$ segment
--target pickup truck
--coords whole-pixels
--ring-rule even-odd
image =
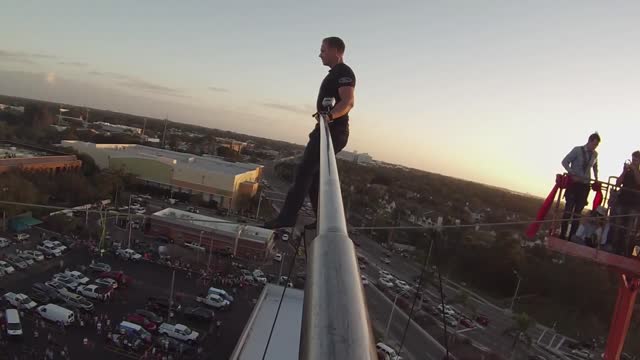
[[[220,296],[216,294],[209,294],[205,297],[199,297],[201,296],[196,297],[196,301],[198,302],[214,308],[223,310],[229,307],[230,303],[229,301],[225,300]]]
[[[162,323],[158,329],[158,334],[164,334],[176,339],[190,343],[195,343],[198,339],[199,333],[190,329],[190,328],[184,325],[179,324],[174,325],[166,323]]]
[[[142,259],[142,256],[133,250],[131,249],[120,249],[116,251],[116,255],[124,259],[135,261],[138,261]]]
[[[26,295],[22,294],[17,294],[12,292],[8,292],[3,297],[13,306],[19,309],[26,309],[28,310],[36,307],[38,305]]]

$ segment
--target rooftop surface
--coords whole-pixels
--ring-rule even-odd
[[[249,360],[262,359],[284,287],[272,284],[267,284],[264,289],[250,317],[230,359],[235,360]],[[303,308],[304,293],[301,289],[287,288],[272,336],[264,359],[271,360],[298,360]]]
[[[273,237],[274,231],[248,225],[234,223],[221,219],[193,213],[173,208],[167,208],[152,214],[161,217],[189,223],[201,227],[209,228],[213,231],[220,233],[227,233],[234,237],[241,231],[240,239],[250,240],[258,242],[267,242]]]
[[[189,166],[195,168],[208,171],[233,175],[239,175],[263,166],[249,163],[237,163],[225,161],[221,159],[199,156],[192,154],[157,148],[135,144],[97,144],[79,141],[74,141],[64,140],[63,145],[70,145],[74,144],[89,147],[96,147],[101,150],[109,152],[113,158],[120,157],[138,157],[157,160],[175,165]]]
[[[49,152],[43,150],[39,150],[34,148],[25,147],[15,144],[10,143],[0,142],[0,159],[13,158],[32,158],[37,157],[52,156],[53,154]]]

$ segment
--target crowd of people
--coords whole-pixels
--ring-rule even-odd
[[[601,140],[599,133],[595,133],[590,135],[586,144],[574,147],[561,162],[568,174],[565,195],[565,205],[559,238],[603,249],[623,256],[636,255],[640,252],[638,246],[638,213],[640,213],[640,151],[634,151],[631,155],[631,159],[624,162],[621,173],[614,184],[602,184],[598,179],[598,154],[596,150]],[[588,198],[591,191],[601,192],[604,185],[609,192],[607,204],[601,203],[602,199],[594,200],[594,208],[586,214],[582,213],[588,202]],[[593,183],[591,176],[593,172]]]

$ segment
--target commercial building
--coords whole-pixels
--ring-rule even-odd
[[[263,167],[255,164],[227,162],[221,159],[200,156],[134,144],[97,144],[85,142],[65,140],[61,145],[65,147],[70,147],[80,152],[91,156],[100,168],[122,169],[135,175],[140,180],[148,184],[168,189],[172,192],[180,192],[189,194],[202,195],[203,200],[216,202],[219,208],[236,209],[241,198],[251,198],[256,194]]]
[[[253,261],[264,261],[270,258],[274,243],[274,231],[247,225],[233,223],[220,219],[171,208],[167,208],[150,215],[147,219],[146,231],[149,235],[165,237],[174,243],[180,245],[186,242],[197,244],[205,248],[207,252],[229,253],[240,258]]]
[[[15,169],[22,171],[36,172],[40,172],[53,175],[62,172],[73,171],[77,171],[81,168],[82,162],[74,155],[69,155],[32,146],[8,142],[0,142],[0,174]]]
[[[108,122],[94,122],[91,124],[98,125],[103,130],[112,133],[124,133],[134,135],[142,135],[142,129],[123,125],[107,123]]]
[[[368,154],[366,153],[359,153],[356,151],[352,152],[346,151],[343,150],[336,155],[337,158],[340,159],[353,162],[360,164],[369,164],[373,162],[373,158]]]
[[[304,297],[304,293],[301,289],[289,288],[285,292],[275,326],[271,335],[272,326],[283,294],[283,287],[268,283],[264,288],[242,333],[230,358],[232,360],[251,360],[264,358],[268,360],[295,360],[299,358],[299,348],[301,332]],[[268,349],[264,357],[263,354],[270,338]]]

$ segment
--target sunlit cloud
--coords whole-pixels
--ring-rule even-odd
[[[106,72],[93,70],[88,72],[89,75],[104,77],[115,81],[118,86],[150,93],[175,97],[184,98],[189,98],[192,96],[185,95],[182,90],[155,83],[129,75],[112,72]]]
[[[61,61],[57,64],[63,65],[75,67],[86,67],[90,64],[83,62],[75,62]]]
[[[10,62],[30,64],[34,64],[37,62],[34,60],[51,59],[55,59],[56,57],[51,55],[36,53],[31,53],[25,52],[4,50],[0,49],[0,61],[6,62]]]
[[[56,80],[56,73],[52,72],[50,72],[46,74],[46,82],[50,84],[54,84]]]
[[[297,114],[310,114],[315,112],[315,108],[310,106],[298,106],[286,104],[268,102],[266,103],[261,103],[262,106],[274,109],[279,110],[296,113]]]
[[[229,90],[225,88],[209,86],[208,89],[209,90],[213,92],[229,92]]]

